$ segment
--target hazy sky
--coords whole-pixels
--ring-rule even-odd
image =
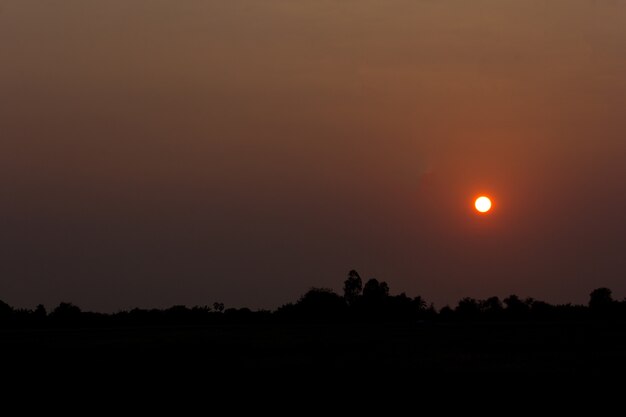
[[[586,302],[591,289],[608,285],[620,299],[626,291],[626,0],[264,0],[0,0],[0,299],[20,308],[69,300],[84,308],[103,311],[223,301],[227,305],[272,308],[295,299],[313,285],[339,290],[350,268],[388,282],[393,293],[419,294],[439,307],[465,296],[531,296],[551,302]],[[483,191],[494,197],[493,214],[480,217],[472,212],[471,199]]]

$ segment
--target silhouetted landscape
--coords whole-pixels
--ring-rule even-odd
[[[147,0],[67,1],[1,0],[0,9],[0,352],[26,381],[13,387],[54,384],[60,374],[88,387],[71,369],[107,382],[100,374],[111,370],[114,388],[124,374],[171,382],[201,378],[224,384],[214,370],[266,370],[243,382],[260,385],[278,369],[303,376],[322,371],[326,381],[372,371],[399,372],[417,380],[428,374],[456,372],[521,373],[615,373],[626,370],[626,121],[626,0],[530,1],[526,0],[422,1]],[[181,370],[181,378],[164,378],[167,369]],[[376,389],[391,379],[374,379],[365,380]],[[27,369],[56,368],[35,377]]]
[[[352,270],[345,281],[341,295],[324,288],[312,288],[295,302],[287,304],[273,311],[227,308],[220,301],[204,306],[187,307],[180,305],[165,309],[136,309],[109,314],[86,312],[70,302],[62,302],[49,313],[41,304],[33,310],[13,308],[4,302],[0,304],[1,343],[4,351],[23,352],[99,351],[140,353],[184,349],[195,359],[203,358],[193,366],[230,367],[236,369],[289,368],[295,366],[317,368],[349,368],[367,361],[374,370],[391,370],[398,366],[426,371],[463,372],[603,372],[606,368],[626,367],[626,300],[615,301],[609,288],[599,288],[591,292],[588,305],[554,305],[538,300],[511,295],[501,300],[497,296],[481,300],[462,298],[456,306],[437,309],[420,296],[392,295],[386,282],[370,279],[364,283],[357,271]]]

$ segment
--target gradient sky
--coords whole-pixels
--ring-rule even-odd
[[[591,289],[608,285],[618,299],[626,295],[626,1],[619,0],[236,0],[0,0],[0,299],[18,307],[53,306],[63,300],[96,311],[223,302],[229,307],[273,308],[295,299],[313,285],[339,290],[350,268],[388,282],[393,293],[419,294],[440,307],[464,296],[531,296],[551,302],[586,302]],[[494,210],[490,216],[475,216],[471,200],[483,191],[494,197]]]

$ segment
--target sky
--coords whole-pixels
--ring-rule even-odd
[[[274,308],[295,300],[312,286],[340,290],[350,268],[364,277],[387,281],[393,293],[420,295],[440,308],[466,296],[478,298],[515,294],[556,303],[586,303],[591,289],[607,286],[619,300],[626,294],[626,1],[620,0],[187,0],[0,0],[0,299],[14,306],[32,308],[40,302],[50,308],[65,300],[94,311],[223,303],[228,307]],[[485,192],[495,203],[490,215],[476,215],[472,200]]]

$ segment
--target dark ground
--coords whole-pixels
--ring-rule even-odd
[[[94,329],[58,329],[0,330],[0,344],[3,355],[15,364],[23,363],[30,366],[94,368],[112,369],[130,364],[138,369],[155,366],[164,369],[192,369],[201,372],[209,370],[269,370],[293,372],[303,371],[354,370],[379,372],[412,371],[439,373],[475,372],[500,373],[611,373],[626,370],[626,323],[586,322],[582,323],[420,323],[411,325],[357,324],[333,325],[303,325],[279,324],[98,328]]]

